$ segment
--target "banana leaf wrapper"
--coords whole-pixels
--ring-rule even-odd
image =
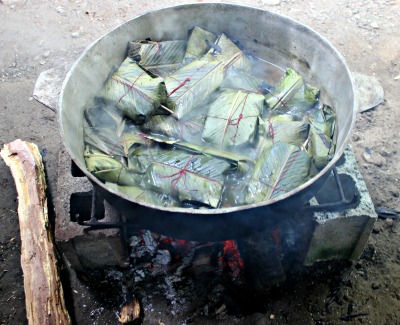
[[[119,111],[112,105],[107,105],[102,99],[96,98],[93,105],[85,109],[84,113],[85,121],[89,127],[104,128],[108,128],[112,130],[119,130],[123,128],[123,123],[124,119],[123,114]]]
[[[283,119],[278,116],[268,119],[260,121],[259,132],[259,140],[257,146],[257,152],[260,153],[265,149],[272,146],[276,143],[283,142],[300,147],[305,143],[308,137],[309,131],[309,124],[304,121],[295,121],[291,120]]]
[[[112,156],[110,155],[122,156],[126,157],[131,149],[138,146],[143,145],[148,145],[150,141],[138,135],[138,133],[127,132],[123,132],[119,135],[109,128],[84,127],[84,139],[85,143],[91,147],[101,151],[106,154]]]
[[[153,141],[163,144],[170,145],[171,149],[176,148],[190,154],[199,155],[203,155],[220,159],[227,161],[231,166],[230,170],[238,173],[239,174],[243,174],[249,170],[250,166],[254,165],[256,163],[252,159],[247,156],[237,154],[227,151],[193,143],[182,141],[176,139],[172,139],[166,138],[162,136],[145,134],[141,134],[141,136]]]
[[[189,37],[187,45],[186,52],[184,57],[185,61],[189,62],[202,56],[208,52],[210,48],[209,42],[214,42],[218,37],[214,34],[197,26],[195,26],[192,30]]]
[[[128,44],[128,56],[135,61],[145,70],[155,75],[165,78],[176,70],[182,67],[182,62],[185,56],[187,42],[182,40],[157,42],[144,40],[146,41],[130,42]]]
[[[159,134],[163,135],[177,139],[181,139],[185,141],[193,141],[196,136],[201,141],[201,134],[204,127],[205,117],[200,116],[189,120],[178,120],[171,116],[165,115],[153,115],[142,127],[142,131],[155,135]]]
[[[310,164],[310,158],[307,153],[292,145],[280,142],[263,151],[260,156],[253,170],[248,186],[248,191],[246,197],[246,203],[257,203],[272,200],[298,187],[308,179]]]
[[[243,51],[231,40],[224,34],[220,34],[216,42],[216,46],[219,48],[218,52],[215,48],[211,48],[207,54],[206,54],[205,58],[211,60],[216,60],[223,63],[225,71],[231,67],[234,67],[241,70],[251,73],[251,63],[249,59]]]
[[[237,146],[254,144],[258,125],[258,118],[263,110],[264,96],[259,94],[248,93],[241,91],[224,91],[210,107],[203,131],[203,138],[206,142],[214,144],[216,147],[221,148],[229,146]]]
[[[217,61],[199,60],[195,60],[175,72],[169,77],[165,79],[165,83],[168,94],[166,102],[167,106],[174,112],[174,116],[179,119],[194,108],[195,108],[197,104],[203,101],[221,85],[223,80],[223,67],[221,63]]]
[[[84,155],[87,168],[89,172],[90,172],[99,179],[104,182],[116,183],[120,185],[134,185],[138,183],[138,180],[135,174],[129,172],[124,164],[120,161],[122,157],[116,156],[109,156],[101,152],[91,148],[87,146],[86,150]]]
[[[143,124],[148,118],[160,105],[166,98],[166,90],[163,78],[158,77],[154,78],[141,68],[131,58],[127,58],[118,69],[106,83],[103,89],[103,97],[107,102],[111,103],[126,116],[130,118],[137,124]]]
[[[330,107],[326,105],[309,115],[308,119],[310,124],[310,129],[308,147],[308,154],[312,157],[315,167],[319,170],[325,167],[333,157],[335,150],[335,146],[332,139],[333,137],[335,126],[335,121],[336,117],[334,111]]]
[[[152,189],[158,192],[172,195],[178,197],[180,201],[193,201],[202,203],[212,207],[217,208],[219,204],[224,182],[224,173],[229,170],[230,166],[226,161],[205,156],[192,155],[176,150],[175,151],[167,152],[157,157],[156,161],[152,162],[151,166],[144,177],[143,182],[144,187]]]
[[[305,83],[303,78],[298,73],[292,69],[288,68],[286,71],[285,75],[277,86],[274,92],[266,95],[266,102],[271,111],[276,111],[280,114],[287,113],[294,115],[300,118],[311,108],[317,103],[319,95],[319,90]]]
[[[129,152],[128,159],[128,170],[137,174],[141,174],[141,175],[145,174],[148,169],[153,161],[156,161],[157,157],[162,153],[169,150],[162,149],[158,146],[141,146],[136,148],[135,148]]]
[[[249,92],[257,93],[261,92],[259,87],[262,83],[261,79],[257,78],[245,71],[238,69],[234,67],[231,67],[226,71],[224,80],[220,88],[229,89],[234,89],[241,90]]]
[[[106,182],[106,186],[118,194],[125,195],[130,198],[144,203],[166,207],[177,207],[180,205],[178,201],[172,198],[171,196],[144,189],[138,186],[124,186]]]

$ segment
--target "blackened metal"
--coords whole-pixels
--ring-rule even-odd
[[[399,219],[400,217],[400,211],[388,208],[383,208],[377,207],[376,206],[375,211],[378,215],[378,218],[383,219]]]
[[[82,192],[72,193],[70,200],[70,220],[73,222],[77,222],[80,224],[91,219],[92,209],[92,190],[87,192]],[[103,203],[96,206],[96,215],[98,219],[104,218],[105,211]]]
[[[317,205],[307,207],[309,210],[314,212],[319,211],[341,211],[352,208],[356,207],[359,203],[359,197],[358,192],[353,179],[349,175],[341,174],[339,175],[335,165],[332,169],[334,184],[337,190],[338,198],[336,200],[334,194],[331,190],[332,186],[332,178],[328,178],[326,182],[321,189],[316,195],[317,200],[319,204]],[[329,197],[328,202],[324,202],[326,199],[326,197]],[[334,198],[332,203],[332,197]]]

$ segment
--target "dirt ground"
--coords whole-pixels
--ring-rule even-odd
[[[0,0],[0,146],[18,138],[36,143],[43,152],[50,193],[54,194],[56,185],[58,153],[62,145],[58,131],[56,113],[32,99],[32,94],[35,82],[40,72],[75,60],[87,45],[112,28],[139,14],[158,8],[188,2],[167,0],[162,1],[60,0],[45,1],[17,0]],[[243,0],[238,2],[283,14],[310,26],[331,41],[344,56],[352,70],[376,77],[383,86],[385,93],[384,103],[367,112],[358,114],[355,129],[351,140],[360,168],[376,206],[400,210],[400,147],[398,138],[400,114],[400,2],[396,0],[325,0],[315,1],[283,0]],[[377,220],[362,258],[348,265],[340,272],[333,272],[330,277],[315,277],[305,282],[293,283],[273,290],[257,314],[223,321],[202,318],[191,320],[197,324],[235,323],[240,324],[400,324],[400,220]],[[22,271],[20,267],[20,242],[17,211],[17,198],[13,180],[7,167],[0,161],[0,180],[2,188],[0,197],[0,324],[26,324]],[[165,324],[178,324],[171,316],[159,315]],[[360,315],[346,319],[341,316],[348,314]],[[371,158],[365,157],[365,151],[371,152]],[[118,324],[116,317],[111,323]],[[90,322],[77,322],[84,325]]]

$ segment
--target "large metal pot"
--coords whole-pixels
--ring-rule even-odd
[[[70,70],[64,82],[60,96],[59,109],[60,131],[65,145],[73,160],[110,204],[120,210],[129,221],[141,227],[178,238],[197,240],[211,240],[230,239],[249,234],[265,226],[272,225],[284,216],[307,202],[321,187],[333,166],[343,153],[355,121],[355,100],[351,76],[344,60],[335,48],[323,37],[309,28],[286,17],[263,10],[239,5],[216,3],[198,3],[167,8],[150,12],[135,18],[119,26],[89,46]],[[115,193],[87,171],[83,156],[83,113],[85,106],[98,93],[113,67],[119,66],[125,57],[128,40],[144,39],[149,37],[154,40],[181,39],[187,38],[187,30],[196,24],[215,33],[224,32],[260,57],[268,60],[282,67],[292,67],[321,89],[324,102],[335,108],[337,115],[336,132],[335,136],[337,145],[334,158],[319,174],[298,188],[285,194],[270,202],[237,207],[212,210],[196,210],[180,208],[168,208],[146,204]]]

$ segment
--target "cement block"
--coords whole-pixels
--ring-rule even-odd
[[[125,242],[120,233],[120,229],[104,229],[92,231],[85,231],[85,227],[74,221],[75,216],[71,216],[71,195],[74,193],[82,193],[82,196],[89,200],[91,195],[92,187],[89,181],[84,177],[73,177],[71,174],[71,160],[65,149],[61,149],[59,156],[59,167],[57,185],[57,196],[55,202],[55,210],[56,214],[55,227],[55,237],[57,245],[75,270],[80,271],[87,269],[100,268],[106,266],[124,266],[128,256]],[[104,217],[101,221],[115,223],[120,221],[120,215],[104,200]]]
[[[358,168],[354,154],[350,146],[345,151],[341,160],[343,163],[337,165],[338,174],[346,174],[353,178],[357,189],[360,201],[356,207],[339,212],[315,212],[313,216],[315,226],[304,264],[311,265],[319,261],[324,261],[344,259],[357,259],[362,253],[377,217],[372,200],[362,176]]]

